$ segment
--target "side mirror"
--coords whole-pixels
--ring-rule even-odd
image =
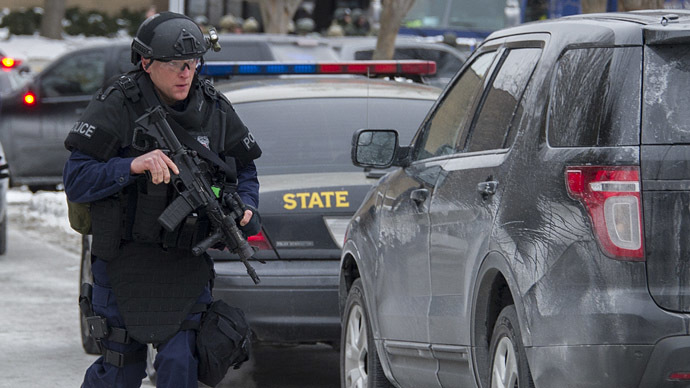
[[[394,165],[401,166],[404,159],[406,159],[408,147],[399,147],[398,142],[398,135],[397,131],[389,129],[361,129],[354,132],[352,143],[351,156],[353,164],[360,167],[368,167],[382,169],[390,167]]]

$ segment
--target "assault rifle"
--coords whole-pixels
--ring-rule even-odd
[[[180,195],[163,211],[157,221],[168,231],[172,231],[192,212],[203,207],[212,224],[213,234],[192,248],[192,252],[195,256],[199,256],[211,247],[220,242],[224,243],[231,252],[238,254],[255,284],[259,284],[260,280],[254,269],[248,261],[254,255],[254,250],[248,243],[237,226],[236,220],[241,219],[244,213],[244,205],[236,193],[224,194],[219,198],[214,190],[208,164],[197,152],[184,147],[165,118],[167,112],[159,105],[149,109],[136,121],[137,125],[142,128],[144,133],[154,138],[158,145],[166,153],[179,169],[179,175],[171,174],[171,182]]]

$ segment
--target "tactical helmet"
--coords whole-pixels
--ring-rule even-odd
[[[202,57],[208,49],[208,45],[199,26],[190,18],[182,14],[171,12],[163,12],[154,15],[145,20],[140,26],[132,43],[131,60],[134,65],[138,64],[142,57],[166,61]]]

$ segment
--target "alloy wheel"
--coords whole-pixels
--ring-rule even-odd
[[[500,339],[493,356],[491,388],[514,388],[518,387],[518,369],[517,358],[512,341],[507,336]]]
[[[367,367],[368,345],[367,338],[368,334],[365,315],[360,305],[355,304],[350,311],[348,318],[346,329],[345,358],[344,367],[346,387],[351,388],[366,388],[368,378]]]

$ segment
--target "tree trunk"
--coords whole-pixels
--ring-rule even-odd
[[[618,11],[629,11],[647,9],[663,9],[665,1],[663,0],[618,0]]]
[[[41,36],[54,39],[62,39],[62,19],[64,18],[65,10],[65,0],[44,0],[44,13],[42,17],[40,32]]]
[[[288,26],[294,15],[301,4],[302,0],[260,0],[260,8],[264,32],[271,33],[286,34],[288,31]]]
[[[395,46],[395,40],[400,28],[401,21],[414,4],[414,0],[382,0],[382,9],[380,21],[380,28],[377,40],[376,49],[373,56],[373,60],[388,60],[393,58]]]

